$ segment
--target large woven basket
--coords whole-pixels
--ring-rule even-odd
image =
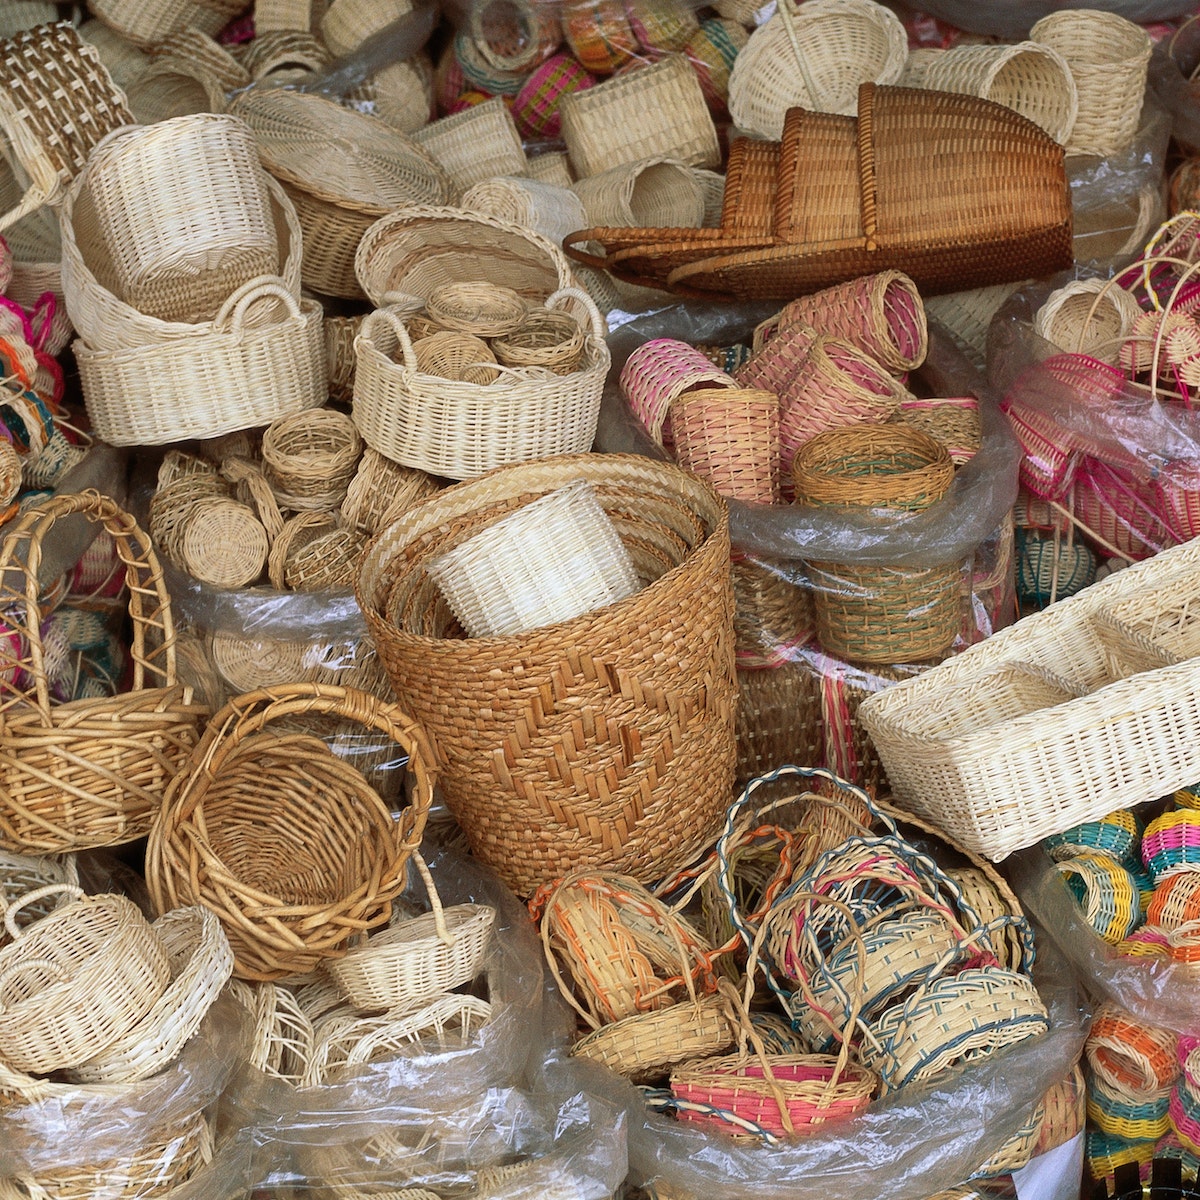
[[[3,640],[0,663],[0,830],[6,847],[36,854],[126,843],[145,834],[166,788],[197,741],[206,710],[193,702],[190,690],[177,682],[172,611],[159,562],[144,531],[114,501],[93,491],[50,498],[26,511],[7,526],[0,547],[0,602],[21,637]],[[120,695],[56,704],[52,699],[41,633],[43,617],[38,572],[46,543],[58,521],[77,515],[99,526],[111,537],[128,586],[133,672],[130,690]]]
[[[516,891],[526,894],[575,867],[602,865],[643,880],[656,880],[694,857],[712,839],[726,804],[735,762],[732,600],[727,563],[729,550],[725,506],[705,484],[669,465],[637,457],[574,455],[508,468],[440,493],[407,512],[370,546],[360,569],[357,596],[400,701],[414,713],[438,743],[445,799],[467,834],[473,853],[491,865]],[[579,476],[590,480],[624,540],[646,587],[619,603],[555,626],[507,638],[465,639],[440,600],[425,565],[490,521]],[[496,692],[496,671],[515,685]]]
[[[562,305],[580,305],[587,314],[584,353],[579,369],[565,376],[538,369],[504,368],[501,376],[489,384],[450,380],[421,370],[411,342],[396,308],[379,310],[368,317],[355,341],[357,361],[354,387],[353,418],[366,444],[394,462],[452,479],[468,479],[500,466],[552,455],[587,451],[594,440],[603,387],[610,361],[598,310],[587,295],[574,288],[555,292],[545,303],[551,311]]]
[[[704,216],[704,202],[701,187],[686,166],[660,155],[614,166],[579,181],[571,189],[582,199],[586,212],[586,225],[616,227],[624,225],[634,227],[701,226]]]
[[[434,755],[423,732],[397,707],[356,690],[317,684],[292,684],[260,689],[236,698],[214,717],[177,784],[167,793],[149,838],[146,871],[152,898],[159,911],[197,902],[216,911],[230,939],[238,978],[266,981],[307,972],[324,960],[345,954],[354,935],[388,922],[394,898],[405,888],[407,860],[420,842],[432,797]],[[407,754],[412,796],[398,821],[360,773],[309,732],[290,732],[307,719],[330,716],[352,720],[392,739]]]

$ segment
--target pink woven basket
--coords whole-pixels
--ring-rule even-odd
[[[720,495],[752,503],[773,504],[781,501],[780,434],[780,404],[774,393],[755,389],[719,387],[697,389],[684,393],[675,401],[673,426],[676,459],[685,469],[708,480]]]
[[[561,133],[560,101],[565,94],[593,87],[597,81],[571,54],[561,53],[550,58],[536,69],[523,84],[514,99],[512,114],[522,135],[532,139],[555,139]]]
[[[620,374],[620,385],[634,414],[660,446],[672,440],[668,422],[671,406],[682,394],[693,388],[737,387],[733,377],[717,369],[703,353],[684,342],[662,337],[645,343],[630,355]],[[759,387],[759,384],[747,383],[745,387]]]

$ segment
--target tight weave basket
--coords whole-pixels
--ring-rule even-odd
[[[467,834],[473,852],[523,895],[575,868],[598,865],[651,881],[690,861],[713,838],[725,807],[735,764],[732,608],[726,507],[707,485],[670,465],[632,456],[583,454],[512,467],[444,491],[407,512],[371,544],[361,565],[356,594],[400,702],[414,713],[438,744],[446,801]],[[507,638],[465,639],[440,600],[427,564],[491,521],[577,477],[589,479],[627,547],[645,587],[625,600],[558,625]],[[495,672],[511,679],[515,686],[495,692]]]
[[[237,978],[265,981],[308,972],[324,960],[344,955],[355,935],[388,922],[394,900],[405,886],[408,859],[420,841],[433,795],[433,753],[423,732],[397,707],[357,690],[318,684],[292,684],[252,691],[231,701],[213,719],[188,764],[166,796],[147,845],[146,874],[151,896],[159,912],[198,902],[218,913],[233,948]],[[394,740],[407,755],[411,797],[398,822],[361,774],[310,733],[285,732],[308,718],[331,717],[355,721]]]

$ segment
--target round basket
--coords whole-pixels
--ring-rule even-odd
[[[241,60],[242,66],[254,81],[266,78],[276,71],[299,70],[320,74],[331,64],[332,57],[327,47],[312,34],[298,29],[277,29],[257,33],[254,39],[245,47]]]
[[[1138,1022],[1114,1004],[1106,1003],[1096,1013],[1085,1048],[1088,1064],[1093,1076],[1113,1090],[1137,1094],[1158,1093],[1169,1087],[1180,1073],[1176,1052],[1177,1037],[1174,1033]]]
[[[1134,813],[1122,808],[1098,820],[1077,825],[1043,840],[1043,846],[1056,861],[1072,858],[1082,853],[1102,854],[1126,865],[1140,864],[1139,851],[1142,827]]]
[[[530,74],[515,96],[512,111],[519,131],[524,137],[536,140],[557,138],[561,131],[560,103],[564,95],[595,86],[596,78],[576,59],[569,54],[561,53],[549,58]]]
[[[708,480],[720,495],[750,503],[775,504],[781,502],[780,435],[779,399],[771,392],[752,389],[720,387],[694,389],[684,393],[674,402],[672,427],[677,462],[684,468]]]
[[[561,13],[562,28],[568,47],[583,68],[595,75],[608,75],[630,60],[638,51],[638,42],[627,20],[623,0],[565,0]]]
[[[283,582],[287,589],[296,592],[334,591],[349,589],[353,584],[358,560],[365,546],[365,540],[353,531],[340,526],[312,536],[286,556],[283,566]]]
[[[1094,1076],[1089,1083],[1086,1111],[1089,1123],[1102,1132],[1131,1141],[1145,1141],[1160,1138],[1170,1130],[1168,1108],[1172,1093],[1170,1089],[1163,1089],[1156,1093],[1135,1093],[1122,1088],[1115,1088]]]
[[[146,863],[147,883],[159,911],[198,902],[218,913],[233,950],[238,978],[270,980],[310,971],[323,960],[344,955],[354,934],[388,922],[392,901],[404,888],[407,860],[420,841],[432,798],[433,754],[425,735],[400,709],[357,690],[318,684],[298,684],[262,689],[236,698],[214,717],[187,768],[168,792],[150,835]],[[412,796],[398,822],[360,774],[312,734],[272,732],[270,722],[331,715],[355,721],[394,740],[407,754]]]
[[[1070,9],[1051,13],[1037,22],[1030,31],[1032,41],[1056,51],[1065,60],[1076,85],[1078,100],[1077,115],[1066,144],[1067,153],[1111,156],[1130,146],[1139,125],[1152,47],[1150,36],[1143,29],[1115,13],[1085,9]]]
[[[850,659],[885,664],[918,661],[940,654],[953,642],[960,625],[960,579],[957,565],[915,569],[809,563],[815,594],[818,639],[828,652]],[[809,440],[794,457],[793,474],[797,502],[818,507],[828,505],[920,511],[940,499],[953,481],[954,466],[945,447],[925,433],[899,425],[862,425],[830,430]]]
[[[1034,333],[1067,353],[1085,354],[1111,365],[1117,364],[1122,346],[1133,330],[1135,320],[1141,311],[1134,296],[1120,286],[1101,279],[1073,280],[1052,293],[1034,315]]]
[[[522,324],[528,309],[520,295],[511,289],[487,282],[461,281],[441,285],[426,299],[426,315],[444,329],[472,334],[480,338],[496,337],[514,332]]]
[[[503,71],[528,72],[555,52],[562,40],[562,31],[555,7],[535,0],[485,0],[471,7],[468,25],[470,35],[480,55],[493,66]]]
[[[501,375],[494,367],[496,359],[492,350],[486,342],[474,335],[433,328],[426,332],[424,326],[433,324],[422,317],[416,317],[405,324],[406,332],[411,331],[415,368],[420,374],[472,385],[489,385]],[[392,361],[401,361],[400,354],[395,354]]]
[[[689,169],[680,163],[660,156],[618,165],[583,179],[573,185],[573,190],[583,202],[586,212],[586,225],[593,227],[634,227],[651,229],[701,226],[704,219],[704,196],[700,185]]]
[[[243,0],[173,0],[169,3],[148,4],[141,0],[97,0],[88,10],[108,26],[143,48],[151,49],[173,34],[188,29],[194,29],[214,37],[245,9]]]
[[[194,746],[206,711],[176,679],[175,628],[161,567],[145,533],[114,501],[93,491],[48,498],[11,521],[0,544],[0,602],[23,633],[23,647],[16,654],[7,642],[0,666],[0,786],[0,831],[7,847],[31,853],[52,853],[131,842],[146,833],[165,789]],[[112,538],[128,590],[128,611],[132,623],[129,645],[133,671],[128,691],[112,697],[53,703],[43,647],[38,572],[44,549],[59,520],[78,515],[101,528]]]
[[[195,322],[210,319],[228,295],[249,280],[280,270],[279,249],[266,181],[251,132],[240,120],[210,112],[117,131],[96,147],[90,159],[89,186],[101,235],[108,246],[120,291],[130,306],[166,321]]]
[[[412,0],[333,0],[321,17],[320,24],[321,39],[335,57],[342,57],[352,53],[369,38],[413,10]]]
[[[641,879],[659,879],[711,842],[724,812],[735,759],[732,618],[727,520],[723,502],[702,482],[672,466],[633,456],[580,454],[511,467],[444,491],[412,509],[376,538],[363,560],[356,591],[374,641],[402,704],[417,715],[440,749],[445,800],[470,839],[472,853],[493,867],[519,894],[527,894],[571,869],[599,864]],[[565,623],[511,638],[464,639],[439,597],[426,565],[492,521],[578,477],[591,480],[646,586],[623,601]],[[497,694],[489,681],[496,670],[507,677],[520,661],[520,685]]]
[[[1177,930],[1184,926],[1200,920],[1200,871],[1187,871],[1169,876],[1154,888],[1146,912],[1146,923],[1168,930]]]
[[[233,486],[235,496],[242,503],[252,508],[259,522],[264,527],[269,543],[282,531],[284,519],[275,496],[262,470],[250,460],[230,456],[222,461],[221,476]]]
[[[311,1062],[314,1051],[315,1033],[312,1021],[289,989],[269,982],[251,985],[235,979],[229,986],[230,993],[252,1016],[254,1025],[251,1045],[247,1055],[248,1065],[270,1077],[295,1085],[300,1084]]]
[[[814,640],[815,618],[812,592],[794,564],[758,556],[750,557],[735,553],[730,560],[735,602],[735,636],[739,669],[782,669],[796,657],[796,651]],[[811,676],[811,688],[806,689],[793,671],[786,671],[779,676],[777,682],[784,692],[794,692],[798,703],[801,692],[816,692],[816,675]],[[818,761],[819,755],[797,757],[785,754],[771,762],[762,764],[766,770],[788,761]],[[757,683],[766,693],[774,693],[774,688],[764,680]],[[814,728],[820,725],[819,717],[813,721]],[[808,670],[801,664],[801,674]]]
[[[541,180],[532,178],[498,177],[474,185],[463,194],[459,204],[463,209],[531,228],[557,245],[569,234],[586,227],[589,223],[581,199],[569,188],[570,180],[569,174],[565,179]]]
[[[682,51],[699,26],[694,9],[682,0],[625,0],[625,10],[629,23],[643,50],[649,52]]]
[[[20,1072],[48,1073],[84,1062],[133,1028],[161,995],[170,978],[166,952],[134,903],[117,895],[85,896],[80,888],[70,889],[77,902],[56,909],[23,931],[14,917],[23,904],[20,898],[7,911],[4,925],[11,940],[0,952],[0,1055],[8,1066]],[[68,885],[54,884],[27,894],[30,902],[67,889]]]
[[[368,537],[380,531],[414,505],[439,490],[439,483],[425,472],[393,463],[369,447],[364,453],[341,507],[342,518],[351,526]]]
[[[646,342],[629,356],[620,373],[619,382],[630,408],[651,438],[661,445],[667,440],[669,431],[668,421],[672,404],[683,394],[695,389],[733,388],[737,385],[731,376],[715,367],[702,352],[682,341],[663,338]],[[759,387],[756,383],[746,387]]]
[[[569,314],[558,310],[543,308],[528,311],[516,330],[492,339],[491,348],[498,362],[508,367],[542,367],[557,375],[570,375],[578,370],[585,351],[585,329]]]
[[[590,330],[583,322],[585,345],[580,369],[566,376],[539,369],[489,368],[503,374],[491,384],[454,381],[423,371],[418,353],[444,334],[436,334],[413,345],[395,308],[386,308],[369,315],[355,344],[357,357],[353,418],[366,444],[396,463],[450,479],[472,478],[495,467],[562,453],[580,453],[590,448],[594,440],[603,388],[610,361],[601,318],[589,296],[572,287],[550,295],[544,306],[552,310],[569,305],[580,307],[590,320]]]
[[[796,8],[786,6],[753,32],[734,64],[729,84],[729,109],[735,125],[745,133],[776,141],[781,140],[786,110],[796,108],[853,116],[857,111],[858,88],[861,83],[891,84],[898,81],[907,59],[907,36],[896,14],[871,0],[810,0]]]
[[[214,473],[191,472],[172,479],[160,486],[151,499],[149,507],[149,532],[155,546],[173,562],[180,562],[182,555],[180,540],[193,507],[202,500],[213,498],[230,499],[229,490],[224,480]]]
[[[340,504],[353,477],[363,450],[362,441],[350,418],[334,410],[324,408],[291,415],[274,422],[264,432],[262,446],[264,473],[281,506],[295,511],[333,509]]]
[[[269,550],[269,535],[255,512],[249,505],[224,497],[204,497],[190,505],[180,523],[174,544],[178,553],[171,558],[202,583],[222,588],[239,588],[256,582],[262,574]]]
[[[225,106],[225,85],[201,64],[182,60],[172,55],[150,60],[149,64],[127,88],[129,107],[139,125],[150,126],[163,121],[191,115],[223,113]]]
[[[475,184],[492,177],[524,174],[526,156],[513,118],[502,98],[496,96],[472,107],[435,121],[414,132],[413,137],[440,165],[446,173],[456,194],[460,194]]]
[[[1141,914],[1136,884],[1128,869],[1107,856],[1099,854],[1082,854],[1057,864],[1056,869],[1079,906],[1085,919],[1101,938],[1113,945],[1123,941],[1139,923]]]
[[[353,343],[365,319],[365,313],[349,317],[336,316],[326,312],[324,323],[324,331],[330,401],[348,404],[352,397],[355,363]]]
[[[1200,813],[1190,809],[1179,809],[1162,814],[1149,823],[1144,831],[1141,848],[1142,860],[1154,879],[1156,886],[1172,875],[1189,872],[1200,869]]]

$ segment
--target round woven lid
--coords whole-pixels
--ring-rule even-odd
[[[270,87],[252,88],[238,95],[229,110],[247,122],[254,131],[263,165],[278,178],[318,198],[360,212],[378,215],[412,204],[442,204],[450,195],[450,183],[444,171],[427,151],[404,134],[381,121],[314,94]]]

